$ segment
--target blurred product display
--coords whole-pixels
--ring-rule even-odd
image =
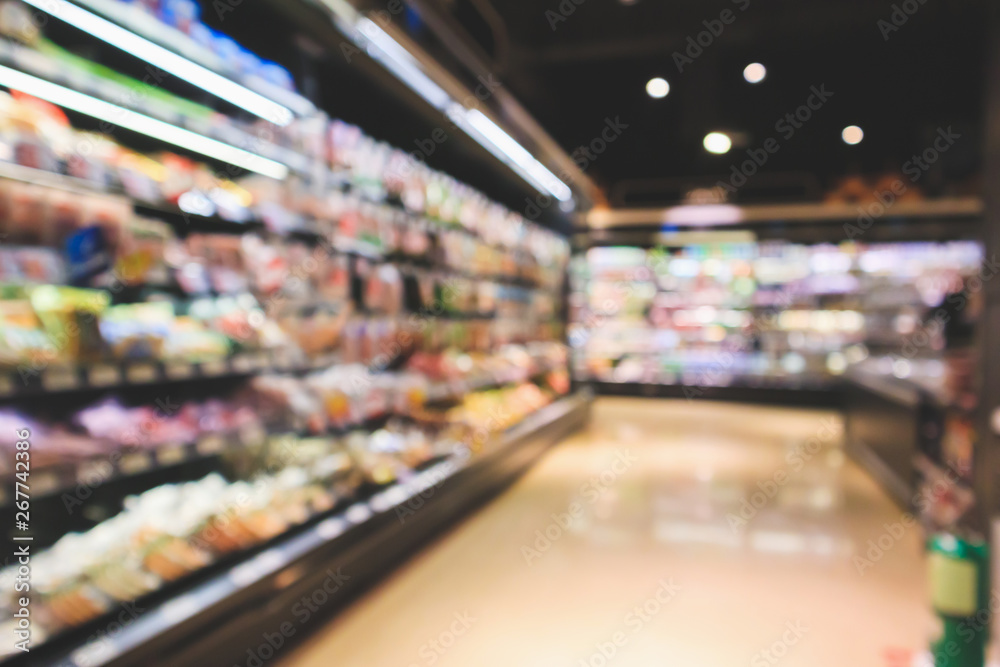
[[[670,248],[595,247],[572,259],[569,332],[574,376],[615,394],[651,395],[676,389],[676,396],[700,398],[709,390],[744,391],[736,398],[753,400],[755,391],[793,392],[807,390],[844,409],[849,448],[905,507],[920,499],[915,511],[929,530],[950,530],[974,520],[974,478],[977,443],[977,350],[972,333],[980,316],[985,266],[981,244],[971,241],[815,244],[809,245],[770,241],[755,243],[709,243]]]
[[[650,250],[620,247],[594,248],[573,261],[570,334],[576,376],[611,383],[674,384],[688,386],[830,386],[830,381],[863,362],[883,375],[922,380],[945,392],[945,328],[932,318],[948,297],[981,269],[982,251],[975,242],[812,245],[769,242],[757,244],[721,244]]]
[[[521,549],[529,567],[561,537],[566,551],[528,574],[490,571],[491,559],[468,559],[476,578],[543,616],[551,582],[594,580],[588,562],[613,563],[618,592],[648,563],[703,564],[706,553],[751,555],[769,563],[821,563],[834,582],[864,548],[860,535],[883,519],[882,490],[935,539],[934,601],[951,638],[985,603],[950,605],[973,579],[955,560],[975,560],[975,585],[988,590],[984,512],[995,510],[985,386],[990,386],[993,246],[979,231],[993,201],[979,196],[982,157],[995,142],[949,105],[984,106],[974,96],[933,89],[934,102],[861,87],[856,46],[843,31],[863,18],[876,39],[890,10],[837,7],[813,15],[740,6],[708,19],[679,4],[623,1],[572,15],[516,3],[408,2],[385,5],[342,0],[0,0],[0,529],[10,548],[0,567],[0,662],[11,667],[176,667],[278,663],[293,649],[297,604],[330,615],[520,477],[554,445],[588,424],[595,395],[767,402],[819,410],[771,410],[775,423],[756,429],[757,405],[712,407],[605,399],[588,443],[554,466],[544,494],[525,483],[507,528],[535,531]],[[617,633],[595,653],[558,656],[567,664],[605,664],[624,643]],[[799,54],[829,51],[833,39],[852,45],[835,71]],[[902,591],[901,547],[878,577]],[[747,47],[793,26],[795,46]],[[951,42],[958,80],[974,70],[969,53]],[[642,16],[691,15],[654,34]],[[861,491],[845,453],[879,482]],[[937,81],[938,58],[903,63]],[[706,588],[693,603],[738,609]],[[490,662],[460,648],[441,664]],[[384,665],[373,652],[356,661],[334,652],[332,663]],[[527,602],[514,595],[523,579],[544,596]],[[549,506],[564,488],[578,488],[567,508]],[[897,641],[872,623],[886,657]],[[902,71],[898,55],[885,52],[884,72]],[[745,579],[713,564],[712,580]],[[656,71],[671,50],[679,72]],[[476,534],[486,550],[519,553]],[[519,609],[512,619],[552,632]],[[675,641],[661,655],[696,655]],[[679,75],[709,47],[697,74]],[[914,21],[912,44],[932,43]],[[737,31],[713,44],[738,16]]]
[[[126,601],[165,600],[236,566],[311,526],[363,511],[374,517],[493,452],[510,429],[571,391],[561,303],[570,243],[418,159],[322,112],[297,92],[293,75],[200,22],[200,4],[186,0],[144,3],[89,0],[76,4],[3,2],[1,6],[0,85],[0,161],[0,386],[4,488],[0,493],[5,512],[15,512],[16,432],[31,431],[31,495],[33,522],[33,647],[73,647],[76,629],[91,627]],[[193,83],[221,99],[190,94],[190,88],[84,58],[62,24],[36,20],[35,7],[115,47],[123,39],[151,41],[132,54],[177,76],[200,71]],[[157,44],[202,64],[175,70]],[[12,587],[0,598],[0,609],[10,619],[19,600]],[[15,564],[0,577],[17,577]]]

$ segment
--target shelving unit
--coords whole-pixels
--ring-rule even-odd
[[[847,231],[855,228],[865,205],[798,204],[765,206],[684,206],[667,209],[594,211],[580,219],[588,228],[578,236],[570,304],[570,330],[575,380],[601,394],[817,405],[840,409],[845,417],[847,451],[879,480],[905,511],[917,513],[930,531],[960,523],[982,527],[972,487],[982,486],[979,413],[974,387],[976,345],[955,356],[946,332],[933,320],[946,318],[971,329],[976,294],[965,294],[957,311],[947,300],[982,275],[982,293],[990,292],[991,262],[985,262],[980,237],[984,202],[976,197],[895,204],[853,240]],[[799,275],[780,275],[784,255]]]
[[[588,420],[590,397],[581,394],[553,404],[505,432],[476,459],[460,453],[423,471],[403,483],[391,486],[365,500],[316,519],[303,529],[252,552],[238,562],[194,580],[167,599],[139,600],[139,606],[148,609],[122,632],[97,643],[84,640],[108,622],[98,620],[63,641],[42,647],[31,657],[44,663],[72,667],[110,667],[154,663],[166,667],[237,660],[247,652],[241,638],[256,636],[293,617],[290,609],[304,595],[322,586],[330,571],[348,576],[321,612],[327,616],[341,607],[350,597],[447,525],[510,483],[547,449]],[[25,659],[10,661],[10,665],[29,664]],[[259,605],[266,596],[268,605]]]
[[[311,96],[267,80],[263,63],[234,43],[195,22],[171,24],[136,5],[114,0],[26,2],[50,17],[51,34],[22,31],[0,44],[0,85],[20,91],[0,101],[19,122],[0,128],[0,191],[4,207],[6,300],[18,302],[1,314],[0,416],[33,424],[32,511],[47,520],[33,531],[35,631],[29,656],[7,655],[4,664],[74,665],[205,664],[235,649],[233,627],[278,620],[256,606],[266,591],[310,589],[325,568],[346,567],[355,590],[518,475],[545,449],[588,418],[589,393],[570,394],[561,313],[569,245],[563,236],[510,211],[459,181],[327,115],[316,81],[325,56],[300,50],[290,62]],[[182,519],[193,507],[177,503],[156,516],[143,514],[154,500],[198,493],[209,506],[194,524]],[[472,155],[478,168],[525,187],[524,170],[488,153]],[[0,494],[1,532],[15,536],[14,467],[0,464],[8,483]],[[270,504],[229,507],[225,495],[251,484],[272,494]],[[103,632],[124,604],[144,610],[126,630],[110,638]],[[222,517],[242,527],[219,542],[204,538]],[[418,497],[423,508],[412,521],[398,521],[395,510]],[[49,308],[58,298],[73,325],[57,330]],[[296,31],[281,6],[275,30]],[[134,78],[144,65],[158,85],[150,86]],[[126,424],[143,432],[135,443],[122,437]],[[268,104],[292,113],[268,118]],[[138,277],[123,270],[141,259]]]
[[[866,245],[854,244],[810,246],[766,242],[711,244],[655,248],[595,247],[575,260],[570,340],[574,347],[574,369],[577,380],[605,383],[678,385],[688,387],[833,388],[851,365],[898,350],[926,317],[962,279],[978,271],[982,253],[974,242]],[[930,332],[921,356],[934,353]],[[920,284],[910,280],[920,274]],[[900,377],[909,373],[901,366]]]

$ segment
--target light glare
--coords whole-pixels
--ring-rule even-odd
[[[648,81],[646,85],[646,91],[649,96],[655,99],[660,99],[666,96],[670,90],[670,85],[664,78],[657,77]]]
[[[744,76],[747,82],[754,84],[759,83],[765,79],[767,72],[765,66],[760,63],[750,63],[744,70]]]
[[[711,132],[704,137],[703,145],[707,151],[714,154],[725,154],[732,148],[732,142],[729,136],[720,132]]]
[[[855,145],[860,144],[864,137],[864,133],[862,129],[855,125],[845,127],[842,133],[842,140],[849,145]]]
[[[572,200],[572,190],[542,164],[526,149],[496,124],[477,109],[466,110],[465,118],[471,127],[492,145],[486,147],[499,157],[506,158],[525,172],[537,183],[559,200],[565,202]],[[491,146],[497,150],[491,150]]]

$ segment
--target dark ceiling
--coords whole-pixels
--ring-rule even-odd
[[[899,172],[910,157],[932,146],[939,128],[952,127],[961,137],[920,180],[920,187],[934,195],[976,192],[983,118],[986,42],[986,3],[979,0],[778,0],[766,3],[761,0],[634,0],[413,0],[407,3],[417,11],[402,19],[412,36],[455,70],[464,67],[424,19],[434,12],[459,30],[490,71],[495,73],[568,153],[598,138],[609,117],[629,126],[587,165],[586,173],[599,184],[613,205],[647,205],[676,202],[695,186],[713,185],[772,137],[781,147],[738,194],[740,201],[816,199],[847,173]],[[834,95],[791,135],[775,123],[807,101],[811,87],[823,85]],[[708,154],[701,145],[705,133],[725,129],[738,139],[730,154]],[[701,35],[702,53],[679,69],[675,56],[710,26],[719,36]],[[671,87],[669,96],[655,101],[645,94],[645,83],[653,76],[666,77]],[[754,61],[766,64],[768,76],[755,86],[743,80],[743,67]],[[865,130],[864,142],[847,147],[840,139],[841,129],[854,123]]]

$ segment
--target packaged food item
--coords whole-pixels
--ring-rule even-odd
[[[47,190],[40,186],[16,183],[8,181],[0,181],[2,192],[4,228],[10,243],[40,244],[47,226]]]
[[[102,228],[98,226],[91,226],[79,230],[66,239],[65,250],[68,266],[68,276],[71,284],[79,286],[89,285],[96,276],[103,274],[111,267],[112,261],[111,252]]]
[[[26,298],[0,300],[0,364],[9,367],[21,366],[28,369],[33,375],[35,369],[43,368],[51,361],[57,358],[60,353],[48,336],[30,303]]]
[[[195,234],[186,238],[186,247],[189,255],[204,264],[208,273],[212,288],[217,294],[238,294],[249,290],[249,273],[245,264],[242,249],[242,241],[241,236],[216,234]]]
[[[350,364],[341,366],[335,366],[321,372],[310,374],[305,381],[307,387],[319,397],[322,403],[325,419],[330,426],[340,429],[359,423],[364,420],[364,401],[367,393],[372,390],[374,380],[366,367],[359,364]]]
[[[316,273],[317,279],[316,289],[320,298],[329,302],[346,302],[350,297],[350,261],[347,256],[338,254],[330,255],[324,253],[322,258],[317,258],[318,268]]]
[[[356,430],[345,438],[345,444],[356,466],[368,483],[380,486],[389,484],[395,481],[401,471],[399,462],[395,456],[393,448],[398,444],[392,436],[381,438],[379,445],[380,449],[376,449],[371,446],[373,436]]]
[[[321,433],[327,429],[327,421],[322,400],[319,395],[315,393],[303,382],[297,378],[273,375],[262,375],[251,379],[255,410],[270,431],[297,431],[304,430],[311,433]]]
[[[0,283],[29,284],[63,284],[66,279],[65,265],[61,257],[54,250],[47,248],[25,247],[0,248]]]
[[[138,217],[133,217],[125,225],[122,240],[117,250],[114,267],[114,277],[125,285],[146,285],[151,284],[162,285],[168,283],[169,277],[166,260],[168,246],[175,241],[175,236],[171,227],[161,221]]]
[[[358,275],[363,284],[362,299],[362,306],[367,310],[378,313],[396,314],[403,308],[403,280],[398,268],[392,264],[383,264],[372,266],[364,260],[359,260]]]
[[[353,312],[349,305],[339,306],[320,306],[311,308],[309,314],[295,314],[281,317],[278,322],[291,341],[308,357],[315,357],[321,354],[333,352],[339,348],[342,333]]]
[[[179,360],[191,362],[204,362],[229,357],[232,351],[233,344],[229,337],[223,333],[211,330],[201,320],[188,316],[178,316],[173,321],[170,328],[170,332],[163,346],[163,360]]]
[[[32,308],[37,315],[60,360],[80,362],[96,362],[105,356],[106,346],[100,334],[99,319],[106,310],[110,301],[108,293],[103,291],[43,285],[30,288],[29,295]]]
[[[194,320],[201,323],[210,330],[225,335],[233,344],[243,349],[254,350],[271,349],[281,347],[291,347],[292,343],[285,332],[273,321],[268,318],[254,297],[249,292],[237,295],[195,300],[188,305],[187,315]]]
[[[26,5],[19,2],[3,2],[0,6],[0,33],[7,37],[29,44],[35,43],[39,39],[40,31]]]
[[[190,34],[194,25],[199,22],[201,10],[199,4],[193,0],[160,0],[159,16],[164,23],[179,30],[184,33]]]
[[[108,346],[111,354],[115,359],[124,360],[149,359],[163,359],[165,342],[170,335],[175,316],[173,304],[166,302],[148,302],[150,303],[127,304],[111,306],[102,314],[99,325],[102,338]]]
[[[142,564],[145,569],[167,582],[176,581],[205,567],[211,563],[211,554],[180,537],[151,528],[138,531],[134,542],[142,556]]]

